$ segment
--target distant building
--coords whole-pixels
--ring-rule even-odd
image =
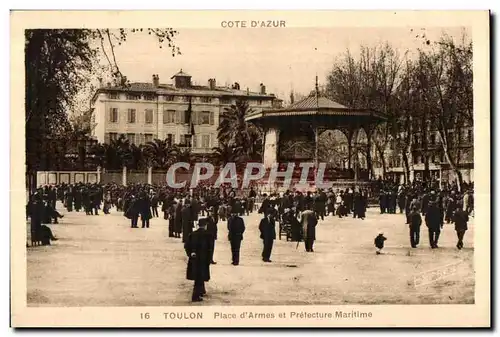
[[[267,94],[265,85],[261,84],[258,91],[242,90],[239,83],[235,83],[230,87],[217,86],[215,78],[209,79],[207,86],[192,85],[191,76],[181,70],[171,78],[173,84],[161,84],[158,75],[153,75],[151,83],[132,83],[127,87],[114,87],[109,84],[98,89],[95,94],[92,101],[93,109],[93,135],[100,143],[108,143],[123,134],[133,143],[138,145],[157,139],[168,139],[173,143],[192,148],[193,153],[211,152],[212,148],[218,145],[217,130],[221,113],[239,99],[244,99],[248,101],[251,109],[257,111],[281,106],[282,101],[276,98],[274,94]],[[192,118],[194,132],[191,136],[189,118]],[[190,103],[192,113],[188,113]]]
[[[424,160],[424,156],[427,156],[429,160],[429,169],[430,177],[442,182],[453,182],[456,178],[445,157],[438,131],[429,126],[425,135],[420,131],[414,133],[413,145],[408,158],[409,163],[409,180],[422,180],[425,167]],[[451,143],[450,150],[457,156],[455,151],[459,152],[458,168],[462,175],[463,181],[469,183],[474,181],[474,138],[472,125],[465,125],[459,130],[448,129],[449,135],[453,135],[453,139],[457,141]],[[401,152],[396,150],[394,141],[389,141],[385,150],[386,176],[400,183],[404,183],[404,170]],[[373,152],[374,164],[374,170],[377,177],[383,175],[382,165],[380,157],[376,151]]]

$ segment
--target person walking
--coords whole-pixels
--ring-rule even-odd
[[[456,246],[460,251],[463,247],[463,240],[465,233],[468,229],[468,228],[467,224],[469,220],[469,216],[467,211],[463,209],[463,205],[457,203],[456,207],[457,207],[455,212],[453,216],[453,221],[455,224],[455,230],[457,234],[458,241]]]
[[[411,248],[416,248],[419,243],[420,235],[420,228],[422,221],[421,215],[420,214],[414,206],[408,216],[409,221],[410,237]]]
[[[306,252],[314,252],[313,247],[315,239],[316,230],[315,228],[318,222],[315,214],[312,210],[310,205],[306,205],[306,210],[302,211],[300,223],[302,224],[303,230],[303,234],[305,245]]]
[[[243,219],[238,215],[240,211],[233,208],[232,212],[234,212],[228,220],[228,240],[230,241],[232,256],[232,265],[236,266],[239,265],[240,259],[240,254],[241,242],[243,239],[243,234],[245,231],[245,225]]]
[[[214,260],[215,241],[217,240],[217,236],[218,232],[217,222],[212,208],[206,210],[208,215],[206,219],[207,223],[207,232],[210,234],[212,242],[212,249],[210,259],[210,263],[213,264],[217,264]]]
[[[434,249],[438,248],[438,242],[440,234],[441,229],[443,226],[443,220],[441,216],[441,212],[439,208],[435,202],[430,202],[425,216],[426,225],[427,225],[429,233],[429,239],[430,247]]]
[[[206,296],[205,282],[210,281],[210,258],[213,248],[211,244],[212,241],[211,236],[206,230],[207,223],[206,219],[201,219],[198,223],[198,229],[188,235],[185,241],[184,248],[188,258],[186,277],[189,280],[194,281],[192,296],[192,301],[195,302],[203,301],[203,296]]]
[[[274,240],[276,239],[275,221],[272,214],[269,213],[261,219],[259,226],[260,233],[260,237],[263,241],[262,261],[266,262],[272,262],[270,259],[271,254]]]

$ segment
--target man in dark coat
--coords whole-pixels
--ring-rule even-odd
[[[158,195],[154,194],[153,194],[151,198],[151,211],[152,217],[159,217],[158,212],[159,199]]]
[[[243,234],[245,231],[245,225],[243,220],[238,214],[238,210],[234,210],[234,213],[229,217],[228,222],[228,240],[230,241],[232,256],[232,264],[235,266],[239,264],[240,252],[241,242],[243,239]]]
[[[275,221],[272,214],[267,214],[260,222],[259,227],[260,233],[260,237],[263,241],[262,261],[266,262],[272,262],[270,259],[271,254],[274,240],[276,239]]]
[[[302,212],[300,222],[302,226],[306,252],[314,252],[313,246],[315,239],[315,235],[316,231],[315,228],[318,222],[315,213],[311,210],[311,206],[308,206],[306,210]]]
[[[402,188],[398,193],[398,205],[401,215],[403,212],[405,207],[405,203],[406,199],[405,192]]]
[[[131,220],[131,228],[138,228],[138,223],[139,213],[140,213],[138,200],[136,199],[134,195],[131,195],[129,199],[127,201],[126,210],[124,214],[127,218]]]
[[[181,237],[182,228],[182,212],[183,208],[182,201],[179,201],[175,206],[174,226],[174,237],[179,238]]]
[[[185,243],[189,235],[193,230],[194,225],[190,201],[187,198],[181,212],[182,230],[183,235],[181,240]]]
[[[194,284],[192,296],[192,301],[195,302],[202,301],[206,292],[204,283],[210,280],[210,258],[212,255],[212,239],[210,234],[206,231],[207,219],[200,219],[198,223],[199,228],[187,236],[184,246],[185,251],[189,259],[188,261],[186,277],[189,280],[193,280]]]
[[[453,216],[453,221],[455,224],[455,228],[457,235],[458,241],[456,246],[460,251],[463,247],[463,240],[465,233],[468,229],[467,222],[468,224],[469,219],[468,212],[462,208],[464,206],[459,203]]]
[[[148,196],[144,193],[140,199],[140,206],[139,210],[141,217],[142,224],[142,228],[149,228],[150,220],[152,218],[151,209],[151,202]]]
[[[258,211],[259,214],[264,214],[265,217],[271,207],[271,202],[267,194],[264,194],[263,196],[264,198]]]
[[[429,234],[429,239],[430,245],[432,249],[438,248],[438,241],[443,223],[440,210],[435,202],[430,202],[425,217],[426,224],[428,228]]]
[[[176,237],[175,232],[175,224],[176,218],[175,220],[176,212],[176,204],[174,200],[168,209],[168,214],[169,226],[168,224],[169,237]],[[165,207],[165,206],[167,203],[165,200],[164,203],[161,208]]]
[[[414,206],[408,216],[409,221],[410,237],[411,248],[416,248],[419,243],[420,233],[420,228],[422,221],[421,215],[420,214]]]
[[[212,254],[210,258],[210,263],[212,264],[216,264],[213,257],[214,255],[215,246],[215,242],[217,239],[218,230],[217,223],[216,219],[214,215],[213,209],[207,209],[208,215],[206,219],[207,225],[207,231],[210,235],[212,240]]]

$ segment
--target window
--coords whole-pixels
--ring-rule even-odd
[[[186,144],[186,135],[182,134],[181,133],[180,138],[179,144],[183,146],[187,145]]]
[[[209,111],[202,111],[200,117],[200,124],[203,125],[210,125],[210,118],[211,112]]]
[[[436,143],[436,136],[435,134],[431,134],[430,137],[430,141],[431,145],[435,145]]]
[[[165,101],[174,101],[175,96],[170,95],[166,95],[168,96],[165,96]]]
[[[197,148],[198,146],[197,137],[198,139],[197,135],[192,135],[192,140],[193,148]]]
[[[174,143],[174,135],[172,134],[167,134],[166,140],[168,142],[166,143],[170,145]]]
[[[164,110],[163,119],[163,123],[166,124],[171,124],[175,123],[176,110]]]
[[[263,100],[262,102],[262,100],[258,100],[257,103],[258,105],[262,105]]]
[[[127,100],[139,100],[141,99],[141,95],[139,94],[127,94]]]
[[[154,141],[153,140],[153,134],[145,134],[145,141],[146,143]]]
[[[118,109],[116,108],[110,108],[110,117],[109,119],[111,123],[117,123],[118,121]]]
[[[127,140],[132,144],[135,143],[135,134],[133,133],[127,133],[126,138],[127,136]]]
[[[128,123],[135,123],[136,121],[136,110],[134,109],[128,109],[128,120],[127,118]]]
[[[473,141],[473,130],[468,130],[467,133],[467,142],[472,143]]]
[[[209,134],[207,135],[202,135],[202,148],[210,148],[210,136]]]
[[[206,103],[210,103],[212,100],[212,98],[210,97],[201,97],[201,102]]]
[[[146,109],[145,112],[145,123],[148,124],[152,124],[153,122],[153,110],[151,109]]]
[[[220,104],[231,104],[231,99],[227,98],[221,98],[220,100]]]
[[[116,141],[119,137],[118,138],[118,133],[109,133],[110,142],[111,141]]]
[[[189,102],[190,100],[190,96],[184,96],[183,99],[184,102]]]
[[[436,161],[436,157],[437,156],[433,155],[431,157],[431,163],[435,163]]]
[[[144,97],[144,99],[150,101],[154,101],[156,98],[154,94],[145,94]]]
[[[108,99],[117,99],[119,98],[119,94],[115,92],[111,92],[107,94]]]

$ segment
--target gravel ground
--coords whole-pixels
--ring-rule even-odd
[[[421,245],[416,249],[409,249],[409,234],[402,215],[379,214],[375,208],[369,209],[365,220],[327,216],[318,226],[314,253],[306,253],[302,242],[297,250],[296,243],[276,239],[271,258],[273,263],[261,262],[262,243],[257,228],[261,216],[255,213],[244,218],[247,228],[242,244],[240,266],[232,266],[226,223],[219,221],[219,239],[216,244],[215,260],[219,263],[211,267],[211,281],[207,283],[208,294],[204,302],[193,305],[280,305],[391,304],[474,303],[474,287],[473,248],[474,224],[472,219],[465,237],[465,248],[459,252],[455,247],[456,237],[453,225],[445,225],[437,250],[429,249],[426,226],[421,227]],[[90,216],[75,212],[67,213],[62,210],[65,215],[60,224],[50,225],[55,235],[61,239],[51,246],[27,247],[28,306],[76,307],[81,306],[160,306],[191,305],[192,281],[185,280],[187,258],[180,240],[168,237],[168,222],[160,218],[154,218],[149,229],[130,229],[128,220],[115,211],[108,215]],[[382,230],[388,239],[383,255],[376,255],[372,240]]]

